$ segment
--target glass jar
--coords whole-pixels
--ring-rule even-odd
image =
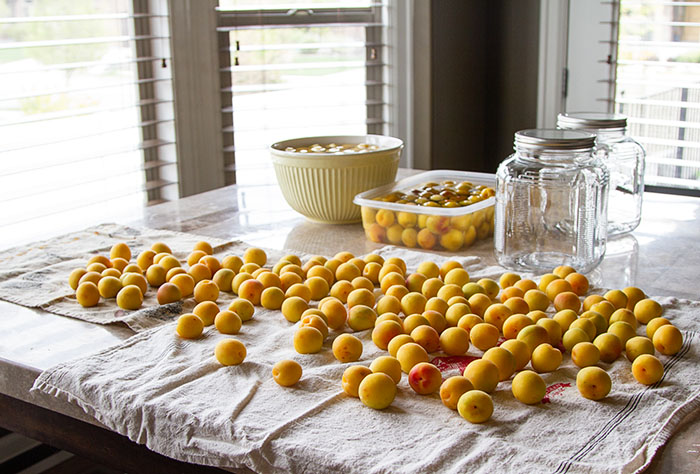
[[[587,272],[599,264],[605,253],[607,233],[607,213],[608,171],[598,154],[594,154],[595,135],[587,132],[549,129],[522,130],[515,134],[515,152],[500,164],[497,173],[494,239],[496,258],[502,266],[518,270],[550,272],[558,265],[571,265],[580,272]]]
[[[645,152],[642,146],[627,135],[627,119],[625,115],[589,112],[578,112],[576,113],[559,114],[557,124],[558,128],[564,129],[588,131],[597,135],[597,148],[604,148],[607,152],[607,157],[605,161],[610,173],[610,193],[608,201],[608,235],[612,236],[630,232],[640,224],[644,183]]]

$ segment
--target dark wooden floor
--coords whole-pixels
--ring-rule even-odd
[[[7,474],[117,474],[118,472],[67,452],[36,441],[16,433],[0,429],[0,473]]]
[[[11,435],[20,434],[34,441],[35,445],[16,454],[20,456],[26,451],[31,452],[15,462],[20,467],[23,459],[36,460],[43,456],[45,464],[51,464],[49,457],[60,458],[57,451],[50,452],[54,447],[61,449],[63,453],[68,452],[93,463],[83,471],[75,470],[71,472],[97,472],[102,473],[125,472],[132,474],[172,474],[221,474],[229,472],[213,467],[193,464],[176,460],[150,450],[144,445],[135,443],[115,432],[5,395],[0,393],[0,428],[5,429],[10,437],[10,441],[19,439]],[[10,469],[0,464],[0,474],[8,472],[19,472],[26,474],[45,471],[29,470],[22,467]],[[40,442],[47,446],[35,451],[36,457],[32,457],[31,450],[39,447]],[[109,466],[112,470],[106,469],[102,466]]]

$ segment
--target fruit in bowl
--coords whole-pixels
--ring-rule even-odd
[[[366,190],[394,182],[398,166],[403,143],[400,139],[378,135],[360,135],[356,136],[333,136],[300,138],[276,142],[270,148],[272,161],[280,188],[285,199],[292,208],[312,221],[326,223],[352,223],[361,221],[360,207],[353,203],[354,196]]]

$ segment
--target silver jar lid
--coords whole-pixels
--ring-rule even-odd
[[[568,129],[621,129],[627,127],[627,116],[620,114],[592,112],[572,112],[559,114],[557,120],[557,124]]]
[[[591,133],[580,131],[553,129],[529,129],[519,131],[515,133],[515,143],[516,147],[524,148],[530,150],[536,151],[553,150],[569,150],[569,151],[590,149],[594,147],[595,143],[595,135]]]

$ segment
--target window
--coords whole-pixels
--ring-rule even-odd
[[[0,225],[3,230],[3,243],[22,243],[38,225],[57,233],[68,230],[78,222],[82,225],[104,221],[104,216],[129,218],[145,206],[177,195],[172,100],[170,84],[168,20],[165,1],[129,0],[3,0],[0,4],[0,127]]]
[[[700,189],[700,2],[636,2],[623,0],[620,4],[614,104],[616,110],[629,116],[629,131],[647,150],[646,179],[648,184],[665,187]]]
[[[594,2],[571,0],[569,15],[569,88],[565,106],[567,111],[596,110],[627,114],[630,134],[642,144],[647,151],[645,182],[652,189],[674,192],[700,193],[700,2],[674,1],[641,1],[629,0]]]
[[[218,15],[219,46],[222,53],[221,75],[226,183],[275,183],[267,146],[278,140],[302,136],[383,134],[389,132],[389,62],[387,50],[387,5],[367,0],[363,1],[330,0],[315,2],[221,0]]]
[[[275,183],[267,148],[273,141],[294,136],[381,133],[405,137],[397,128],[409,129],[405,114],[397,113],[397,96],[406,97],[406,86],[397,87],[397,70],[406,73],[405,63],[392,59],[407,48],[390,22],[399,11],[405,27],[410,8],[394,1],[350,0],[293,1],[267,0],[0,0],[0,175],[0,226],[3,230],[2,244],[17,244],[32,238],[39,226],[57,234],[73,228],[113,220],[137,218],[144,206],[234,183]]]

